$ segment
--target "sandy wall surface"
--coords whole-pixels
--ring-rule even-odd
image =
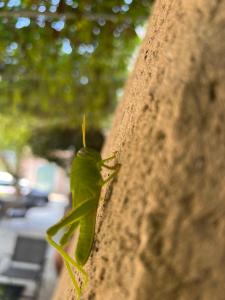
[[[101,204],[99,209],[94,248],[86,268],[90,275],[90,283],[82,299],[94,300],[138,300],[163,300],[188,299],[224,300],[225,261],[225,122],[225,0],[217,0],[162,0],[156,2],[145,39],[134,71],[127,83],[124,96],[117,109],[111,133],[105,145],[103,153],[104,157],[118,149],[118,160],[122,165],[118,178],[103,191]],[[73,288],[67,274],[63,272],[53,300],[75,300]]]

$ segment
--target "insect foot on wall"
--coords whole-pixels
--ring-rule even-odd
[[[64,261],[70,277],[73,283],[77,295],[77,299],[80,299],[82,292],[88,281],[88,275],[83,268],[89,258],[93,243],[95,230],[96,217],[102,186],[116,176],[120,168],[120,164],[116,164],[113,166],[108,166],[107,162],[116,158],[116,151],[112,156],[102,160],[100,153],[93,149],[86,146],[86,128],[85,115],[83,118],[82,129],[83,147],[79,150],[73,160],[71,169],[70,180],[70,187],[72,195],[72,207],[68,214],[65,216],[58,222],[47,230],[46,237],[47,241],[60,253]],[[79,234],[75,252],[75,258],[72,258],[65,250],[65,246],[67,246],[73,235],[76,230],[79,230]],[[53,237],[63,228],[64,232],[58,244],[54,241]],[[105,168],[113,172],[104,180],[100,171]],[[75,269],[81,276],[82,282],[80,286],[74,272]]]

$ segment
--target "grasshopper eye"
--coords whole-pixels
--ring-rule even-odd
[[[85,148],[81,148],[77,153],[78,156],[85,156],[86,155],[86,151]]]

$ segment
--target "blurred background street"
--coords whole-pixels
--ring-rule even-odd
[[[44,207],[38,207],[29,209],[25,217],[19,218],[14,218],[2,219],[0,222],[0,259],[2,262],[6,258],[10,258],[13,252],[17,235],[20,234],[27,236],[36,237],[44,237],[46,229],[51,225],[55,223],[63,214],[67,203],[66,199],[62,197],[62,201],[51,201]],[[45,264],[40,294],[39,297],[40,300],[50,300],[57,278],[54,262],[54,250],[49,246],[47,251]],[[28,289],[32,288],[32,284],[28,284]],[[22,280],[18,282],[25,282]]]
[[[9,173],[5,172],[0,172],[0,192],[1,211],[0,226],[0,273],[2,273],[9,264],[15,250],[18,235],[33,238],[44,239],[47,228],[58,221],[63,215],[68,204],[68,199],[66,195],[61,193],[47,192],[46,186],[51,187],[52,190],[60,190],[56,179],[55,183],[52,183],[52,176],[48,177],[45,173],[45,189],[41,186],[41,182],[35,182],[35,172],[33,172],[33,184],[36,188],[33,188],[26,186],[27,190],[23,196],[23,194],[19,196],[16,194],[15,183]],[[46,300],[50,299],[55,285],[57,281],[57,276],[55,262],[55,250],[48,245],[46,253],[46,257],[44,266],[44,270],[42,274],[42,282],[39,294],[39,300]],[[8,278],[4,276],[0,275],[0,283],[21,284],[26,286],[26,290],[25,294],[32,295],[34,289],[34,285],[30,280]],[[68,187],[68,179],[64,176],[61,185]],[[36,176],[37,180],[40,180],[41,176]],[[27,179],[23,181],[28,184],[29,180]],[[39,173],[37,168],[37,174],[41,175]],[[46,166],[44,170],[48,170]],[[57,173],[55,177],[59,176]]]

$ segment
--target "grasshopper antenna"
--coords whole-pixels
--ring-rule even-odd
[[[86,122],[85,113],[83,116],[82,129],[82,133],[83,147],[86,148]]]

